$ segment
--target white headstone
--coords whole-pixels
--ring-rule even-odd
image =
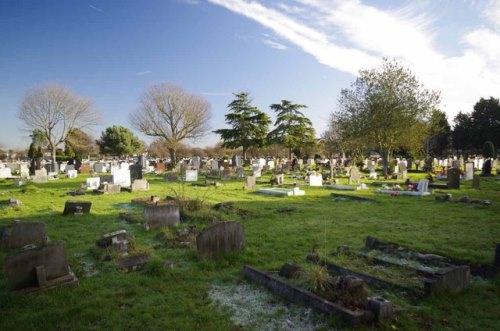
[[[77,174],[78,174],[77,170],[68,170],[67,173],[67,177],[71,179],[72,178],[77,178]]]
[[[470,162],[466,162],[468,163],[465,163],[465,171],[464,180],[472,180],[473,178],[474,168],[474,164]]]
[[[188,182],[194,182],[198,180],[198,171],[196,170],[186,170],[185,173],[185,181]]]
[[[117,169],[113,174],[113,184],[118,185],[122,187],[130,187],[131,183],[130,170],[128,169]]]
[[[5,178],[3,179],[7,178],[12,177],[11,170],[10,168],[0,168],[0,178]]]
[[[88,190],[95,190],[99,188],[100,184],[100,177],[91,177],[86,179],[86,185]]]
[[[309,175],[309,185],[312,186],[322,186],[322,181],[323,179],[321,174],[319,174],[313,173]]]

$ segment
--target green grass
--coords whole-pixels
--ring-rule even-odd
[[[80,279],[78,287],[25,296],[16,295],[8,291],[4,276],[0,274],[0,330],[195,330],[232,330],[231,313],[212,304],[208,294],[213,284],[235,284],[244,280],[238,272],[246,263],[263,270],[278,270],[285,261],[305,265],[305,256],[315,247],[319,253],[327,255],[335,251],[337,246],[347,244],[356,249],[361,249],[368,234],[418,250],[477,263],[491,263],[494,257],[495,243],[500,241],[500,183],[491,178],[481,178],[481,190],[473,190],[470,183],[463,184],[461,189],[448,191],[456,198],[462,195],[493,201],[491,206],[434,201],[434,196],[418,197],[376,195],[373,191],[348,193],[377,199],[381,203],[368,203],[352,201],[336,201],[329,195],[334,191],[305,186],[306,197],[270,197],[243,190],[243,180],[224,181],[223,187],[196,187],[189,184],[167,183],[159,176],[151,175],[146,177],[152,186],[149,192],[123,192],[117,195],[92,195],[69,197],[66,193],[77,189],[86,177],[60,180],[43,184],[14,187],[11,181],[0,181],[0,202],[14,197],[22,201],[22,206],[16,210],[4,204],[0,207],[0,227],[17,219],[43,221],[51,241],[65,241],[70,265]],[[210,204],[234,200],[237,211],[198,210],[190,214],[199,221],[189,221],[201,229],[213,218],[241,221],[245,228],[246,247],[243,253],[211,261],[198,261],[195,248],[170,247],[155,235],[160,231],[145,232],[140,224],[130,224],[118,217],[119,212],[140,213],[142,207],[130,207],[130,199],[153,195],[166,196],[182,195],[190,199],[199,199]],[[482,330],[499,330],[500,282],[498,277],[491,281],[476,282],[463,294],[445,294],[437,298],[414,301],[400,301],[407,310],[396,318],[377,327],[367,328],[413,330],[421,329]],[[105,233],[124,228],[134,235],[137,247],[152,254],[153,260],[143,271],[126,274],[116,270],[115,262],[97,261],[92,253],[96,240]],[[62,217],[65,200],[92,200],[91,214],[80,217]],[[164,273],[158,266],[165,259],[173,261],[174,268]],[[287,213],[277,212],[282,207],[296,207],[294,211]],[[86,277],[86,267],[98,272],[92,277]],[[416,180],[425,174],[412,174],[412,179]],[[0,260],[8,254],[2,250]]]

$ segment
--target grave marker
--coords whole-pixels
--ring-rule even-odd
[[[245,243],[244,230],[243,225],[238,222],[232,221],[230,222],[223,222],[214,224],[207,227],[197,236],[196,240],[198,255],[201,258],[213,258],[219,255],[232,252],[240,252],[243,248]]]
[[[176,226],[180,224],[180,216],[179,207],[174,205],[164,205],[162,206],[149,206],[145,207],[143,214],[144,222],[144,227],[146,231],[153,229],[165,227],[171,227]]]

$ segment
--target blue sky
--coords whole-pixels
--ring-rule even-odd
[[[57,83],[71,88],[76,94],[90,98],[104,121],[91,132],[96,138],[107,125],[123,125],[129,127],[128,116],[138,106],[141,93],[152,84],[166,81],[180,84],[188,91],[204,95],[211,104],[213,115],[211,126],[214,130],[224,126],[224,117],[233,92],[249,91],[256,106],[270,114],[269,105],[284,99],[307,105],[306,115],[310,118],[319,134],[325,130],[330,113],[335,109],[339,92],[354,80],[359,69],[376,66],[384,56],[397,58],[414,72],[425,86],[442,92],[442,106],[451,120],[458,111],[469,111],[480,97],[500,97],[500,1],[434,0],[399,1],[321,0],[256,1],[238,0],[91,0],[0,0],[0,111],[3,120],[0,129],[0,144],[5,148],[27,148],[29,141],[17,116],[23,95],[28,90],[49,83]],[[211,134],[192,145],[197,146],[213,145],[219,138]]]

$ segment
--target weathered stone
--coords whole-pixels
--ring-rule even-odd
[[[118,268],[126,272],[137,271],[143,269],[144,265],[150,260],[150,255],[148,254],[142,254],[142,255],[126,257],[118,261]]]
[[[66,256],[64,243],[52,243],[34,249],[23,251],[7,257],[4,264],[5,274],[9,288],[26,292],[31,292],[54,287],[61,285],[76,285],[78,281],[70,271]]]
[[[188,182],[196,182],[198,179],[198,171],[196,170],[186,170],[185,173],[185,181]]]
[[[447,188],[450,189],[459,189],[460,187],[460,170],[457,168],[449,168],[447,174]]]
[[[165,176],[165,181],[174,182],[180,181],[179,180],[179,179],[177,175],[178,174],[172,173],[167,173]]]
[[[254,176],[247,176],[246,179],[245,185],[245,189],[252,189],[250,190],[256,189],[256,177]]]
[[[241,251],[244,246],[245,241],[243,224],[232,221],[228,222],[217,223],[207,227],[197,236],[196,241],[199,258],[212,258],[225,253]]]
[[[145,207],[143,214],[144,222],[144,227],[146,231],[153,229],[165,227],[169,227],[176,226],[180,224],[180,216],[179,207],[175,205],[164,205],[162,206],[149,206]]]
[[[131,190],[132,192],[139,191],[148,191],[149,189],[149,184],[147,180],[143,179],[137,179],[135,180],[134,180],[131,186]]]
[[[375,316],[376,321],[380,322],[386,320],[390,318],[395,314],[396,308],[394,304],[387,300],[382,297],[369,297],[367,303],[367,309],[373,312]]]
[[[136,180],[143,180],[142,165],[140,164],[129,165],[130,178],[130,182],[134,182]]]
[[[68,200],[65,204],[65,209],[64,207],[63,215],[74,215],[79,216],[84,214],[88,214],[90,211],[92,203],[89,201],[75,201]]]
[[[103,185],[102,183],[97,191],[100,193],[105,194],[117,194],[121,193],[121,186],[117,184],[105,183]]]
[[[473,179],[472,188],[477,189],[481,188],[480,187],[480,176],[478,175],[473,175]]]
[[[461,266],[452,266],[435,272],[432,278],[428,278],[424,280],[424,286],[426,295],[433,296],[441,293],[445,291],[448,291],[456,293],[462,292],[464,290],[469,286],[470,282],[470,267],[466,265]]]
[[[352,183],[359,184],[360,180],[360,175],[359,171],[357,167],[352,167],[349,172],[350,178],[349,176],[348,183],[349,184],[354,184]]]
[[[86,163],[85,163],[80,166],[79,170],[81,174],[89,174],[91,172],[91,168],[90,164]]]
[[[103,248],[108,247],[112,247],[117,250],[122,251],[128,251],[127,230],[117,230],[119,231],[112,232],[104,235],[96,241],[96,246]]]
[[[2,239],[1,246],[7,248],[20,248],[29,244],[44,244],[47,242],[47,238],[46,231],[44,223],[36,222],[27,222],[15,221],[12,225],[11,231],[6,230],[3,235],[1,239]]]

